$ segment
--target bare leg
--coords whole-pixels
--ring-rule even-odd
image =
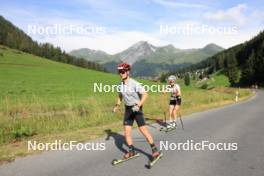
[[[173,110],[173,120],[176,121],[177,119],[177,114],[179,110],[180,106],[178,105],[176,105]]]
[[[153,139],[146,126],[146,125],[139,127],[140,132],[143,134],[149,144],[153,144],[154,143]]]
[[[139,128],[140,132],[143,134],[147,141],[150,145],[152,150],[152,157],[154,158],[160,155],[160,153],[154,143],[153,139],[146,126],[145,125],[140,127]]]
[[[169,106],[169,110],[170,122],[174,121],[173,120],[173,114],[174,106],[172,105]]]
[[[128,146],[132,145],[133,143],[131,134],[132,130],[132,126],[125,125],[124,128],[124,130],[125,140]]]

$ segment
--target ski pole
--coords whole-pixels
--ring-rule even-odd
[[[181,121],[182,130],[184,130],[184,125],[181,117],[181,113],[179,111],[180,123]]]
[[[167,126],[166,112],[166,107],[165,102],[166,98],[165,95],[165,91],[162,96],[162,102],[161,100],[162,104],[163,114],[164,114],[165,126]]]

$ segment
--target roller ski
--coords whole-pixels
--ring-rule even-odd
[[[122,159],[115,159],[112,161],[112,165],[114,165],[114,166],[122,163],[132,159],[136,158],[140,156],[140,154],[136,152],[130,152],[126,153]]]
[[[168,132],[176,129],[177,128],[177,124],[174,122],[167,124],[166,126],[161,128],[160,131],[163,131]]]
[[[158,160],[162,158],[163,155],[157,148],[154,144],[151,145],[152,153],[152,158],[149,162],[147,166],[147,168],[151,169],[157,162]]]
[[[163,153],[157,151],[152,154],[152,158],[149,162],[147,166],[150,170],[163,156]]]

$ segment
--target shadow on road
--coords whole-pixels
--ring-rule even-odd
[[[157,119],[154,121],[162,127],[165,127],[166,125],[165,121],[161,119]],[[149,120],[147,117],[146,120]],[[150,120],[151,120],[151,119],[150,118]]]
[[[154,119],[146,117],[146,119],[145,117],[146,121],[153,121],[163,127],[167,126],[166,125],[165,121],[163,119],[159,118],[154,118]],[[158,128],[148,123],[146,124],[149,126],[154,128]]]
[[[108,130],[105,130],[105,132],[107,135],[106,139],[104,140],[110,140],[111,136],[114,139],[115,145],[120,151],[124,153],[129,152],[122,146],[124,146],[128,147],[125,141],[124,136],[116,132],[114,132],[110,129],[106,129]],[[149,158],[147,159],[151,159],[152,156],[144,151],[140,149],[135,147],[135,151],[139,152],[139,153],[143,154]]]

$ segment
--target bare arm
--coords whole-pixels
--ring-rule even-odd
[[[145,92],[141,94],[142,96],[140,101],[138,105],[140,107],[143,105],[148,96],[147,92]]]
[[[116,101],[116,104],[113,109],[113,112],[117,112],[118,111],[122,101],[122,97],[121,94],[119,94]]]
[[[181,90],[179,89],[177,93],[177,96],[181,96]]]
[[[122,97],[120,93],[117,98],[116,105],[120,106],[122,101]]]
[[[176,86],[177,91],[176,92],[176,96],[181,96],[181,91],[180,86],[176,84],[175,86]]]

